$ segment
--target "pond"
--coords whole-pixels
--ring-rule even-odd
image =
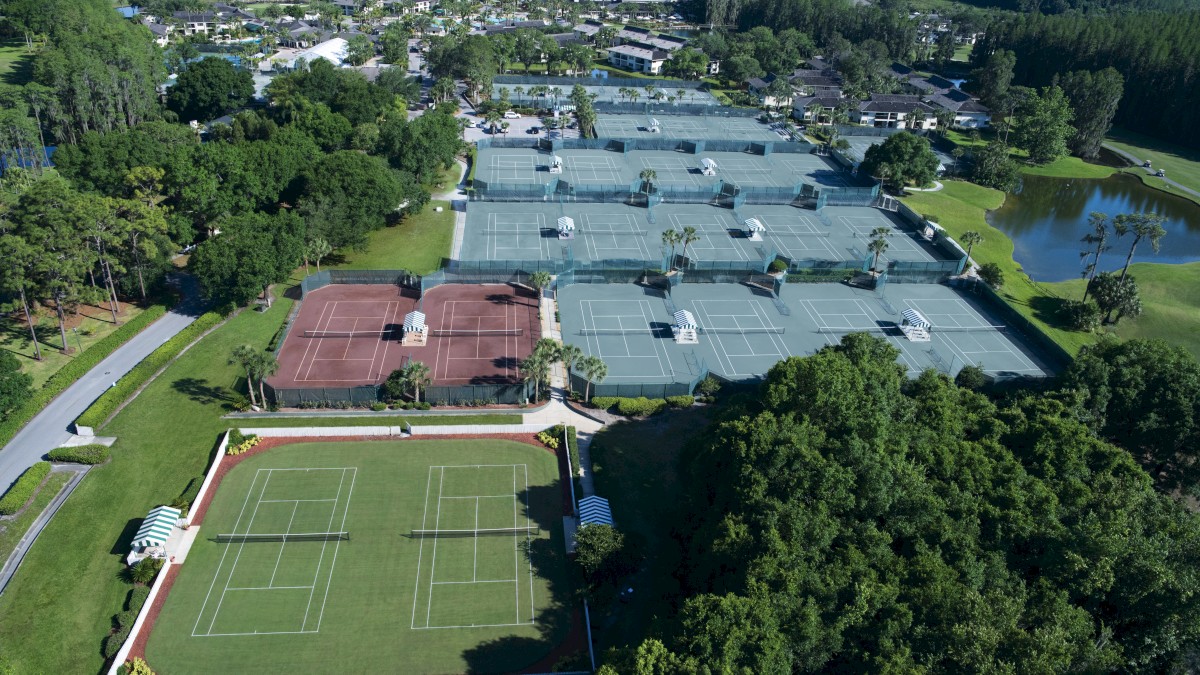
[[[1024,176],[1016,193],[1009,195],[1001,208],[989,214],[989,222],[1012,238],[1015,248],[1014,258],[1032,278],[1038,281],[1058,281],[1079,278],[1082,268],[1080,253],[1087,246],[1080,241],[1088,232],[1088,215],[1094,211],[1100,211],[1112,217],[1123,213],[1152,212],[1165,216],[1167,235],[1161,239],[1161,250],[1157,255],[1146,240],[1139,244],[1134,259],[1139,262],[1180,263],[1200,260],[1200,207],[1185,199],[1145,186],[1137,177],[1124,174],[1116,174],[1106,179],[1068,179]],[[1111,249],[1101,257],[1101,271],[1119,269],[1133,240],[1128,236],[1110,240]]]

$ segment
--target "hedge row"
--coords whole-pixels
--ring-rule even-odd
[[[24,425],[45,408],[54,398],[114,351],[168,311],[164,305],[153,305],[75,357],[51,376],[43,386],[26,400],[24,404],[9,413],[0,423],[0,447],[8,443]]]
[[[58,448],[48,453],[49,459],[54,462],[64,462],[93,465],[103,463],[109,456],[109,448],[99,444],[89,444],[80,446]]]
[[[0,500],[0,515],[11,515],[19,511],[29,500],[50,471],[51,466],[49,462],[42,461],[36,463],[20,476]]]
[[[132,369],[85,410],[76,421],[77,426],[85,426],[97,429],[106,422],[113,413],[156,373],[173,359],[188,345],[223,319],[222,315],[215,312],[208,312],[163,344]]]
[[[645,397],[632,398],[620,397],[592,397],[591,404],[598,409],[607,410],[616,407],[618,413],[624,416],[645,416],[657,414],[663,410],[669,405],[674,408],[684,408],[692,406],[695,402],[693,395],[682,395],[663,398],[650,399]]]

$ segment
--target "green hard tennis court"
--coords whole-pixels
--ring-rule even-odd
[[[510,672],[536,663],[566,638],[570,625],[569,589],[562,534],[563,500],[556,457],[546,450],[510,440],[418,441],[293,444],[245,459],[223,479],[149,639],[146,656],[163,673],[211,672],[211,663],[222,662],[241,672],[394,672],[427,673],[456,672]]]

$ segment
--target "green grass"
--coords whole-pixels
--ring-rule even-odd
[[[973,248],[972,257],[979,264],[994,262],[1001,268],[1005,277],[1005,284],[1000,293],[1018,312],[1034,321],[1049,337],[1073,355],[1083,346],[1095,342],[1096,336],[1068,330],[1058,323],[1052,309],[1061,301],[1059,292],[1051,285],[1032,282],[1013,259],[1014,246],[1008,236],[990,225],[985,218],[986,212],[1000,207],[1004,200],[1004,192],[962,181],[946,180],[943,191],[913,194],[905,197],[901,200],[918,213],[934,215],[938,223],[957,241],[964,231],[973,230],[982,234],[984,241]]]
[[[1077,157],[1071,156],[1062,157],[1046,165],[1036,166],[1025,164],[1028,152],[1012,147],[1009,155],[1020,163],[1021,174],[1062,178],[1107,178],[1117,171],[1117,168],[1087,162]],[[981,149],[994,139],[994,132],[987,130],[982,132],[979,140],[973,140],[969,134],[960,130],[947,130],[946,139],[968,151]]]
[[[0,347],[16,355],[21,365],[21,370],[33,377],[33,386],[38,389],[57,371],[73,359],[81,355],[80,344],[85,351],[118,328],[112,321],[111,315],[106,308],[84,305],[79,308],[81,319],[78,325],[78,334],[72,330],[67,331],[68,344],[72,351],[69,355],[60,351],[61,341],[57,319],[50,310],[45,316],[34,317],[37,323],[35,331],[38,336],[42,357],[41,361],[35,360],[33,346],[27,326],[22,321],[18,323],[7,316],[0,320]],[[130,304],[119,317],[123,325],[143,312],[143,308]]]
[[[103,664],[99,645],[110,629],[112,615],[121,610],[129,585],[118,577],[134,531],[151,506],[171,503],[193,478],[205,472],[219,434],[228,424],[219,418],[232,410],[239,370],[227,364],[228,354],[236,345],[249,344],[265,348],[286,317],[293,302],[281,297],[268,312],[243,311],[187,352],[105,427],[105,434],[117,437],[111,462],[92,470],[42,533],[0,600],[0,641],[16,672],[98,672]]]
[[[1151,160],[1154,167],[1164,169],[1170,179],[1194,190],[1200,191],[1200,151],[1190,149],[1174,145],[1137,133],[1114,128],[1107,136],[1106,142],[1139,158]],[[1142,176],[1146,184],[1163,189],[1167,188],[1162,181],[1146,174],[1143,170],[1135,168],[1129,172]],[[1182,194],[1177,190],[1167,189],[1170,193]]]
[[[955,50],[954,54],[951,58],[952,61],[968,63],[974,46],[969,44],[965,45],[958,45]]]
[[[673,526],[687,518],[678,512],[686,487],[679,479],[679,463],[685,443],[704,429],[708,422],[706,408],[670,412],[646,421],[624,422],[608,426],[597,433],[590,447],[597,493],[610,497],[614,513],[619,514],[622,527],[644,543],[646,556],[644,571],[631,580],[636,589],[631,603],[593,606],[593,622],[607,626],[604,637],[607,646],[638,645],[645,636],[660,633],[655,623],[671,614],[670,599],[679,597],[679,585],[672,575],[678,565],[678,545],[669,535]],[[596,614],[612,617],[597,619]]]
[[[417,274],[428,274],[440,268],[444,260],[449,257],[454,228],[454,214],[448,202],[433,200],[421,213],[410,216],[397,225],[372,232],[369,238],[368,248],[364,252],[351,251],[340,253],[341,260],[331,258],[329,266],[341,269],[360,269],[385,270],[406,269]],[[437,205],[444,208],[440,214],[433,210]]]
[[[245,428],[278,427],[342,427],[400,425],[406,422],[414,426],[447,425],[488,425],[521,424],[521,414],[432,415],[419,416],[389,415],[382,414],[375,416],[292,418],[274,418],[252,419],[237,418],[228,420],[229,425]]]
[[[249,672],[394,672],[400,663],[405,673],[512,672],[541,660],[567,635],[573,602],[562,537],[562,490],[554,454],[522,443],[499,441],[418,441],[303,444],[249,458],[226,475],[150,638],[146,659],[157,671],[171,673],[209,672],[227,663]],[[330,523],[351,533],[349,542],[263,542],[223,544],[210,541],[214,533],[326,531]],[[464,529],[526,526],[526,520],[540,531],[530,541],[514,535],[431,539],[406,536],[414,529]],[[316,629],[320,632],[258,636],[220,634]],[[333,471],[262,471],[333,466]],[[315,589],[266,589],[270,586],[310,586]],[[291,501],[328,498],[328,502]]]
[[[22,537],[26,534],[34,520],[43,512],[50,502],[73,476],[72,472],[63,471],[50,473],[29,507],[19,516],[14,519],[4,521],[0,526],[0,561],[6,561],[14,550]]]
[[[10,85],[18,86],[26,84],[32,80],[32,74],[34,54],[28,51],[24,40],[19,37],[0,41],[0,82]]]

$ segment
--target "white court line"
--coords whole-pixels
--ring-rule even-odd
[[[286,538],[281,544],[276,563],[270,580],[269,581],[268,588],[273,587],[273,581],[277,573],[280,562],[287,543]],[[286,529],[284,533],[285,535],[289,533],[294,522],[294,518],[298,508],[299,502],[294,503],[293,511]]]
[[[437,539],[435,536],[433,547],[433,556],[431,562],[429,594],[427,604],[426,626],[430,626],[430,622],[432,603],[432,597],[433,584],[436,571],[436,561]],[[445,467],[441,467],[439,484],[438,503],[437,515],[435,521],[435,531],[440,529],[440,516],[441,494],[443,490],[444,482],[444,471]]]
[[[415,623],[415,618],[417,603],[419,596],[420,574],[423,551],[424,538],[422,538],[419,550],[418,564],[414,589],[414,600],[412,618],[410,624],[410,628],[416,628]],[[421,529],[426,529],[426,521],[428,509],[428,501],[431,487],[433,466],[430,466],[428,472],[426,497],[423,506],[422,524]]]
[[[230,547],[226,547],[223,553],[219,564],[214,574],[213,580],[200,611],[193,629],[192,635],[197,636],[197,630],[204,613],[204,609],[206,606],[214,588],[229,551]],[[239,529],[241,520],[249,503],[250,497],[254,491],[254,487],[263,469],[258,469],[248,489],[246,497],[243,506],[235,523],[233,531],[236,533]]]
[[[535,609],[534,580],[531,556],[528,561],[529,567],[531,613],[531,618],[530,623],[535,623]],[[530,524],[529,507],[526,510],[526,542],[528,547],[531,540],[531,536],[528,531]],[[523,469],[525,476],[525,494],[529,496],[529,488],[528,469],[527,464],[522,464]],[[531,500],[530,506],[533,504]]]
[[[318,618],[316,630],[319,631],[327,601],[329,591],[332,585],[332,579],[340,546],[341,541],[340,539],[335,542],[334,551],[322,605]],[[351,483],[346,502],[343,511],[343,517],[340,529],[345,531],[345,524],[351,502],[353,489],[356,481],[357,469],[355,466],[351,478]],[[324,544],[323,542],[322,559],[324,554]],[[341,483],[339,483],[339,497],[340,495]],[[334,511],[336,514],[336,507]]]
[[[210,634],[217,618],[226,593],[233,578],[241,554],[244,549],[246,543],[244,540],[239,547],[238,552],[234,559],[232,567],[214,613],[208,629]],[[271,470],[267,469],[268,473],[267,478],[264,482],[262,491],[260,493],[260,499],[266,492],[267,486],[271,477]],[[251,530],[258,508],[262,503],[258,503],[247,526],[247,531]]]

